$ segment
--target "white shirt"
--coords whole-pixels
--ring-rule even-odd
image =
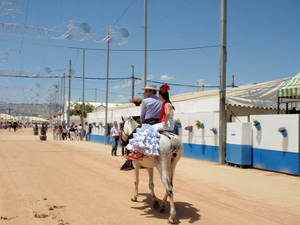
[[[119,128],[113,127],[112,129],[111,127],[111,132],[112,136],[119,136]]]

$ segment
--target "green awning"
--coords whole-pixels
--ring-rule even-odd
[[[277,91],[277,96],[280,97],[291,97],[300,96],[300,73],[294,77],[289,80],[285,85],[278,90]]]

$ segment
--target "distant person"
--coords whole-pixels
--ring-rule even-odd
[[[67,139],[68,130],[67,129],[65,125],[62,127],[62,138],[63,140]]]
[[[115,121],[114,120],[114,124],[110,131],[110,138],[112,145],[112,152],[111,154],[115,156],[117,155],[117,150],[118,144],[120,133],[120,131],[118,127],[118,123]]]
[[[122,156],[129,154],[129,153],[126,148],[126,143],[121,139],[123,138],[120,138],[120,142],[122,149]],[[124,129],[124,123],[120,123],[120,137],[122,137],[123,127]]]
[[[18,127],[18,125],[17,121],[13,121],[13,126],[12,124],[14,131],[15,133]]]
[[[88,134],[91,134],[92,132],[92,127],[94,126],[90,123],[88,127]]]
[[[80,141],[81,140],[83,139],[83,128],[81,124],[80,123],[77,127],[77,135]]]

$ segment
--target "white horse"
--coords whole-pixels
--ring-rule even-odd
[[[146,156],[133,161],[135,169],[135,191],[131,201],[137,201],[138,192],[139,176],[139,171],[140,167],[144,167],[148,170],[149,176],[149,190],[150,188],[154,208],[158,208],[161,213],[165,210],[165,205],[169,196],[170,202],[170,216],[168,220],[171,224],[176,223],[176,213],[173,196],[173,180],[175,169],[177,163],[181,157],[183,152],[183,147],[180,140],[178,136],[173,134],[169,132],[165,132],[160,135],[159,146],[160,156]],[[161,177],[162,182],[166,189],[166,193],[160,206],[158,202],[154,192],[153,175],[153,168],[156,167]],[[123,141],[127,141],[129,135],[137,128],[138,124],[131,116],[128,120],[124,121],[122,117],[124,124],[122,135]]]

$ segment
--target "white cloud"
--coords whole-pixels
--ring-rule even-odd
[[[112,89],[117,89],[121,86],[118,85],[114,85]]]
[[[127,80],[123,82],[125,83],[122,84],[122,88],[126,88],[130,86],[131,84],[131,82]]]
[[[196,82],[198,82],[200,86],[202,85],[206,85],[204,84],[206,83],[204,79],[200,79]]]
[[[167,81],[174,79],[175,78],[166,74],[164,74],[160,76],[160,80]]]
[[[145,79],[143,74],[140,78],[142,79],[140,80],[136,80],[135,83],[137,85],[143,83],[144,83],[144,79]],[[152,74],[148,74],[147,77],[147,79],[148,81],[152,81],[153,77],[153,75]]]

